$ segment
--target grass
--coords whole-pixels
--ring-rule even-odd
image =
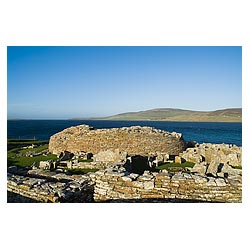
[[[9,153],[8,151],[7,165],[9,166],[13,165],[23,167],[27,167],[33,165],[34,161],[35,162],[39,163],[41,161],[56,160],[58,159],[56,155],[52,154],[50,154],[46,156],[42,155],[33,157],[13,157],[11,152]]]
[[[84,160],[82,159],[78,159],[78,162],[93,162],[93,159],[88,159]]]
[[[242,170],[242,166],[233,166],[234,169],[237,169]]]
[[[71,169],[68,168],[66,169],[68,173],[69,171],[69,173],[78,175],[85,174],[91,172],[95,172],[99,170],[100,169],[79,169],[81,168]]]
[[[28,152],[36,152],[38,153],[48,148],[48,144],[43,144],[48,142],[46,141],[39,141],[27,140],[23,141],[17,140],[8,140],[8,149],[11,144],[12,148],[8,150],[7,155],[7,165],[9,166],[13,165],[22,167],[26,167],[30,166],[35,162],[39,163],[40,161],[53,160],[57,160],[57,156],[53,154],[49,154],[46,156],[43,155],[31,157],[27,157],[23,156],[22,157],[18,157],[15,155],[20,153],[24,154]],[[33,145],[31,144],[41,145],[35,148],[26,149],[22,149],[21,147],[29,145]]]
[[[20,153],[35,152],[39,153],[40,152],[44,150],[48,149],[48,144],[44,144],[46,145],[42,145],[34,148],[22,149],[18,149],[19,154]]]
[[[196,164],[192,162],[188,162],[188,161],[181,164],[175,163],[167,163],[159,166],[154,169],[161,170],[165,169],[169,171],[174,171],[174,168],[179,168],[177,169],[181,168],[185,169],[186,168],[191,168]]]
[[[165,169],[170,172],[186,171],[185,170],[185,168],[191,168],[196,164],[188,161],[184,163],[180,164],[176,163],[167,163],[154,168],[151,168],[145,164],[145,162],[140,161],[142,162],[137,161],[132,167],[132,171],[131,172],[139,174],[141,174],[146,170],[153,172],[158,172],[161,170]]]

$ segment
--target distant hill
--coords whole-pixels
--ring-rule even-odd
[[[186,121],[207,122],[242,122],[242,108],[234,108],[212,111],[207,112],[201,111],[196,111],[179,109],[167,108],[158,108],[160,109],[145,110],[147,111],[132,112],[124,113],[98,119],[109,120],[144,120],[167,121]]]

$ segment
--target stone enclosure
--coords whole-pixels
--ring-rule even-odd
[[[167,132],[148,127],[138,127],[107,129],[93,129],[86,125],[82,125],[63,130],[50,138],[49,151],[56,154],[60,157],[60,162],[40,162],[40,167],[30,168],[26,171],[15,167],[9,168],[7,185],[8,191],[33,200],[43,202],[128,202],[132,201],[176,202],[192,201],[197,202],[242,202],[242,191],[241,148],[234,145],[220,144],[189,144],[184,141],[181,134]],[[158,172],[154,171],[152,163],[161,164],[171,161],[178,163],[188,161],[196,163],[193,168],[187,168],[175,173],[164,170]],[[57,169],[57,164],[63,164],[70,168],[98,168],[99,171],[82,175],[68,175]],[[140,156],[151,167],[152,171],[145,171],[141,174],[131,171],[130,163],[137,160]],[[93,159],[93,162],[79,162],[77,158]],[[76,157],[73,161],[68,161],[72,156]],[[149,161],[152,157],[153,161]]]
[[[66,129],[50,137],[49,148],[50,152],[58,155],[62,152],[67,151],[74,153],[77,153],[82,151],[96,154],[100,152],[109,150],[113,151],[119,149],[120,152],[125,152],[129,155],[139,155],[143,156],[158,152],[174,155],[177,155],[186,148],[186,144],[181,134],[175,132],[171,133],[149,127],[143,127],[137,126],[120,128],[104,129],[94,129],[86,125],[79,125],[81,126],[71,127]]]

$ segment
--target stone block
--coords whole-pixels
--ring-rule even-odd
[[[137,181],[134,181],[130,182],[126,182],[126,186],[130,187],[139,188],[143,188],[144,184],[143,186],[143,182]]]
[[[144,182],[143,186],[145,190],[153,189],[154,187],[154,182],[152,181],[148,181]]]
[[[153,194],[147,193],[149,194],[145,193],[143,194],[141,194],[141,198],[144,199],[163,199],[164,197],[164,195],[160,193],[158,194]]]
[[[207,175],[211,175],[215,177],[217,176],[217,174],[220,164],[221,164],[217,158],[216,160],[212,160],[207,169],[206,172]]]
[[[217,186],[227,186],[227,185],[224,179],[222,178],[216,178],[215,181]]]
[[[128,181],[131,182],[133,180],[131,178],[127,176],[124,176],[120,178],[122,179],[122,180],[126,182]]]
[[[175,163],[181,164],[182,162],[182,158],[179,156],[175,156]]]
[[[123,187],[115,186],[114,189],[114,191],[120,192],[120,193],[135,194],[136,192],[136,190],[130,187]]]

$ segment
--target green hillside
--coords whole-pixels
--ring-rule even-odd
[[[189,121],[212,122],[242,122],[242,108],[234,108],[207,112],[177,109],[167,108],[162,108],[160,109],[156,109],[136,112],[132,112],[120,114],[109,117],[101,118],[107,120],[150,120],[171,121]]]

